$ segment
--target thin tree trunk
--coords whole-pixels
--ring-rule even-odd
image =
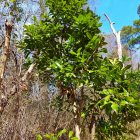
[[[91,118],[91,121],[89,127],[89,131],[91,140],[95,140],[95,136],[96,124],[95,126],[96,119],[94,113]]]
[[[13,26],[13,23],[8,21],[9,20],[6,20],[5,25],[5,31],[6,29],[5,38],[5,44],[4,46],[2,55],[0,59],[1,59],[0,66],[0,87],[1,93],[0,97],[1,95],[0,108],[0,112],[3,112],[5,104],[6,104],[6,93],[4,91],[4,85],[2,84],[4,77],[4,76],[6,69],[7,62],[10,57],[10,44],[11,34]]]
[[[122,61],[122,48],[120,36],[121,31],[117,32],[119,33],[116,32],[116,37],[118,49],[118,56],[120,61]]]
[[[110,18],[105,14],[104,14],[108,21],[109,21],[111,29],[113,33],[116,38],[117,45],[118,51],[118,57],[121,62],[122,60],[122,46],[120,36],[121,31],[117,32],[114,27],[113,24],[116,24],[113,22],[111,22]]]
[[[80,132],[81,134],[80,126],[77,124],[75,124],[75,134],[78,139],[79,140],[80,140]]]
[[[6,67],[7,61],[10,56],[10,44],[11,34],[13,26],[13,23],[12,22],[8,22],[8,20],[6,20],[5,25],[5,31],[6,29],[5,38],[5,45],[4,46],[2,55],[0,59],[1,59],[0,68],[0,86],[1,86],[4,76]]]
[[[74,102],[73,109],[75,116],[74,115],[75,121],[75,134],[78,139],[79,140],[80,140],[80,135],[81,131],[80,124],[80,120],[78,119],[80,119],[78,114],[77,105],[75,101]]]
[[[91,133],[91,140],[95,140],[95,128],[96,130],[95,122],[92,126]]]

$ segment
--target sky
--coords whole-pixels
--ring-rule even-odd
[[[131,25],[133,24],[133,20],[138,19],[137,10],[138,5],[140,4],[140,0],[88,0],[90,8],[94,11],[99,15],[101,16],[101,21],[103,24],[101,28],[101,31],[105,33],[111,33],[111,30],[109,24],[107,20],[104,16],[104,12],[105,13],[108,15],[112,22],[115,22],[115,28],[118,32],[124,26]]]

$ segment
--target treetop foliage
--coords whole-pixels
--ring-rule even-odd
[[[92,60],[100,59],[101,55],[99,57],[99,49],[105,44],[104,39],[99,33],[100,33],[99,27],[102,25],[99,21],[99,17],[92,12],[89,8],[83,9],[84,4],[85,6],[85,1],[55,1],[48,0],[47,3],[49,7],[49,13],[47,13],[41,21],[37,22],[33,25],[27,26],[25,32],[27,35],[24,41],[26,44],[24,47],[25,52],[27,55],[34,52],[38,55],[33,55],[33,56],[37,62],[39,69],[44,70],[50,69],[54,71],[59,78],[66,84],[69,80],[69,83],[77,83],[77,79],[82,80],[81,74],[85,72],[88,73],[94,66],[97,67]],[[100,52],[105,51],[105,49],[100,49]]]

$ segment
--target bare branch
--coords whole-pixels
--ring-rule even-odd
[[[114,24],[116,23],[112,22],[111,22],[110,18],[106,15],[108,14],[104,14],[108,21],[109,21],[111,28],[112,31],[115,36],[116,36],[117,33],[113,25]]]
[[[110,19],[107,15],[107,14],[104,13],[105,16],[108,20],[110,24],[112,23]]]
[[[25,83],[26,80],[29,79],[30,76],[35,66],[34,62],[33,64],[30,65],[30,66],[24,75],[21,79],[20,88],[19,86],[20,90],[19,88],[18,90],[16,85],[14,85],[10,92],[6,95],[2,95],[0,101],[0,114],[2,114],[4,110],[4,109],[6,106],[10,98],[18,92],[18,91],[23,92],[24,88],[26,91],[26,87],[27,85]]]
[[[111,29],[115,37],[117,42],[118,52],[118,56],[120,61],[122,61],[122,46],[120,36],[121,31],[117,32],[114,27],[114,25],[113,27],[114,22],[111,22],[110,18],[106,15],[108,14],[104,14],[108,21],[109,21]]]
[[[29,68],[22,78],[22,81],[24,81],[29,77],[33,70],[35,66],[34,62],[33,64],[31,64]]]

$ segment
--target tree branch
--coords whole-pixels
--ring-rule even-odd
[[[111,22],[110,18],[106,15],[108,14],[104,14],[107,19],[108,20],[112,31],[115,37],[117,42],[118,52],[118,56],[120,61],[122,61],[122,47],[120,35],[121,31],[117,32],[114,27],[113,24],[116,24],[113,22]]]
[[[14,85],[9,93],[9,94],[1,96],[0,103],[0,114],[1,116],[3,112],[5,107],[6,107],[7,104],[10,98],[18,92],[17,87],[18,86]],[[30,76],[35,66],[35,63],[31,64],[30,66],[24,75],[21,79],[21,86],[18,88],[20,88],[19,91],[23,92],[26,87],[25,88],[24,86],[26,86],[25,83],[26,80],[29,79]],[[23,90],[23,86],[24,88]]]

